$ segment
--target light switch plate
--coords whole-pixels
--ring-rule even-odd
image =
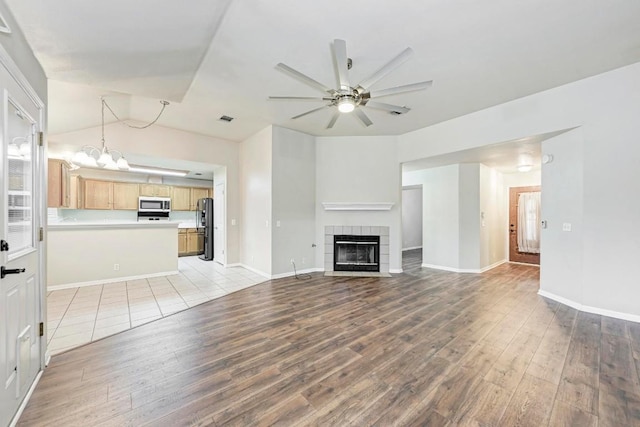
[[[572,227],[571,223],[563,223],[562,230],[566,232],[570,232]]]

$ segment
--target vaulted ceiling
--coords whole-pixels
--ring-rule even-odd
[[[272,123],[315,135],[397,135],[616,68],[640,61],[640,2],[636,0],[519,0],[459,0],[403,0],[374,2],[365,0],[217,0],[192,0],[185,3],[172,0],[114,0],[99,2],[80,0],[6,0],[50,80],[49,131],[55,134],[100,124],[100,96],[104,95],[122,116],[147,122],[158,113],[160,98],[172,101],[159,124],[236,141],[242,140]],[[323,102],[277,102],[266,99],[271,95],[319,96],[323,94],[274,68],[280,61],[330,87],[338,87],[330,42],[337,38],[344,39],[354,67],[349,72],[352,83],[367,77],[404,49],[411,46],[414,56],[374,86],[378,89],[433,79],[432,89],[387,97],[383,101],[411,108],[407,114],[397,115],[365,108],[374,125],[365,127],[351,115],[342,115],[332,129],[325,129],[332,114],[330,107],[292,121],[291,116],[322,106]],[[218,120],[221,114],[236,118],[230,124]]]

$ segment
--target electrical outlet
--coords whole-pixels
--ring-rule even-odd
[[[119,271],[120,267],[119,264],[114,264],[113,268],[114,270],[115,271]]]

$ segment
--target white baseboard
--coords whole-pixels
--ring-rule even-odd
[[[502,264],[506,262],[506,260],[501,260],[489,266],[478,269],[460,269],[446,266],[442,266],[422,263],[421,267],[425,268],[429,268],[458,273],[474,273],[476,274],[485,272],[497,267]]]
[[[502,260],[501,260],[488,266],[481,269],[480,270],[481,273],[488,271],[501,265],[507,262],[507,261],[508,260],[504,259]]]
[[[298,270],[297,273],[299,275],[304,274],[308,274],[318,272],[324,272],[324,268],[308,268],[310,269]],[[277,279],[289,277],[293,277],[297,274],[292,271],[290,272],[283,273],[272,275],[271,278],[273,279]]]
[[[242,267],[244,266],[240,263],[229,263],[231,264],[226,264],[223,266],[228,267]]]
[[[236,264],[232,265],[242,267],[265,278],[267,279],[271,279],[272,277],[271,275],[249,266],[241,263]]]
[[[9,427],[15,427],[19,420],[35,390],[38,383],[44,371],[45,370],[40,370],[37,375],[28,392],[19,407],[14,417],[10,422]]]
[[[521,262],[509,261],[507,261],[511,264],[523,265],[527,266],[538,267],[539,269],[540,265],[539,264],[525,263]]]
[[[540,289],[538,292],[539,295],[553,300],[573,308],[580,311],[629,321],[640,323],[640,315],[636,315],[632,314],[614,311],[585,305]]]
[[[179,274],[178,270],[170,271],[148,274],[145,275],[129,276],[114,278],[105,279],[92,281],[80,282],[65,284],[47,286],[47,291],[61,290],[66,289],[80,287],[92,286],[102,284],[112,283],[157,277],[171,275]]]
[[[403,269],[399,268],[401,269],[389,269],[389,273],[394,274],[396,274],[403,273]]]
[[[414,246],[416,247],[412,247],[404,248],[402,250],[403,252],[406,251],[417,249],[422,249],[422,246]]]

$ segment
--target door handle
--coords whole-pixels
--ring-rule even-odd
[[[19,274],[24,272],[27,270],[24,268],[10,269],[6,269],[3,265],[0,268],[0,278],[5,278],[6,275],[13,274]]]

